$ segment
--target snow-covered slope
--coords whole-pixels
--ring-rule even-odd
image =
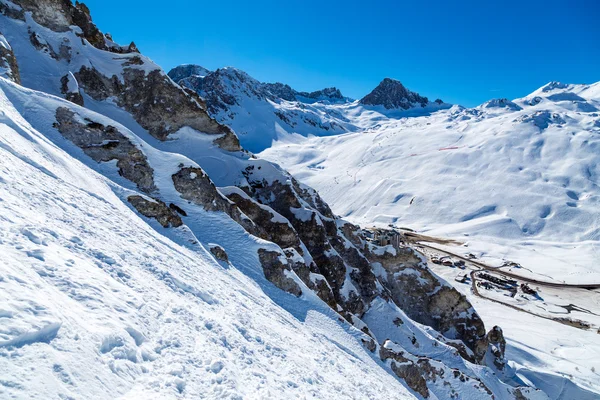
[[[598,85],[565,85],[552,83],[522,99],[491,101],[472,110],[457,106],[427,117],[381,120],[378,125],[358,133],[326,138],[301,139],[296,137],[280,141],[261,155],[282,164],[304,182],[317,188],[338,214],[358,223],[391,223],[473,242],[482,241],[503,245],[494,255],[507,257],[553,279],[575,282],[600,281],[600,271],[597,267],[600,235],[600,169],[599,162],[600,136],[599,99],[596,94]],[[538,243],[545,251],[533,253],[532,243]]]
[[[171,241],[144,221],[122,201],[128,190],[101,176],[60,149],[26,122],[10,101],[22,90],[0,78],[0,351],[0,398],[161,398],[279,398],[290,396],[330,398],[337,396],[362,398],[385,397],[410,398],[409,392],[378,365],[350,332],[336,322],[332,311],[281,292],[277,299],[296,315],[284,310],[266,295],[259,284],[226,263],[219,263],[199,245],[195,251]],[[227,217],[208,216],[222,226],[228,226]]]
[[[425,117],[393,118],[382,114],[375,124],[371,116],[359,114],[351,121],[366,128],[360,132],[325,138],[284,137],[260,155],[283,165],[300,180],[316,188],[336,213],[356,223],[368,225],[408,227],[429,235],[457,240],[458,245],[435,245],[457,254],[470,254],[490,265],[507,265],[505,270],[542,281],[575,284],[600,284],[600,226],[600,108],[599,83],[588,85],[570,85],[553,82],[525,97],[517,100],[497,99],[472,109],[456,106]],[[463,284],[458,286],[476,305],[484,317],[510,314],[503,325],[509,353],[518,354],[524,349],[535,349],[545,365],[555,365],[557,372],[571,371],[577,381],[597,382],[598,360],[597,334],[598,292],[566,288],[517,305],[530,310],[549,310],[549,315],[581,318],[590,322],[590,331],[561,327],[558,335],[529,335],[529,329],[551,332],[558,324],[479,299]],[[580,313],[565,311],[560,304],[579,304],[586,309]],[[445,267],[437,271],[453,282],[458,270]],[[552,300],[558,292],[561,300]],[[560,306],[552,309],[552,302]]]
[[[96,28],[85,5],[64,0],[0,0],[2,39],[0,98],[2,104],[0,202],[2,230],[1,251],[9,255],[0,265],[2,302],[0,341],[0,390],[11,397],[100,398],[230,397],[235,398],[328,397],[357,398],[387,397],[541,399],[553,396],[551,385],[567,385],[566,377],[537,365],[515,364],[506,359],[502,331],[489,319],[487,329],[466,296],[432,273],[424,256],[407,244],[395,230],[369,232],[335,216],[319,194],[277,166],[244,150],[233,131],[210,117],[207,111],[218,104],[174,83],[156,64],[139,53],[135,45],[119,46]],[[344,108],[364,127],[378,125],[382,115],[376,107],[354,104]],[[230,78],[250,93],[258,86],[237,70],[225,70],[215,84]],[[340,97],[333,89],[315,93],[293,95],[309,98],[288,103],[307,104],[324,97]],[[192,67],[190,73],[204,83],[219,74]],[[573,384],[567,392],[585,399],[589,392]],[[409,110],[387,110],[387,115],[411,115]],[[432,111],[420,105],[419,113]]]
[[[338,88],[330,88],[309,93],[296,91],[289,86],[281,83],[261,83],[244,72],[235,68],[229,67],[210,72],[200,66],[184,65],[175,68],[169,72],[170,76],[180,84],[194,90],[206,100],[208,109],[212,116],[220,122],[233,128],[238,135],[243,146],[253,152],[259,152],[271,146],[272,142],[293,134],[304,136],[329,136],[360,131],[364,128],[362,120],[353,117],[357,115],[367,115],[371,113],[391,115],[420,115],[451,106],[440,101],[430,102],[426,98],[405,89],[397,80],[385,79],[373,93],[359,101],[354,101],[342,95]]]

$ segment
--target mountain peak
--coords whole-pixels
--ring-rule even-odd
[[[178,82],[183,79],[193,76],[203,77],[211,73],[211,71],[199,65],[193,64],[183,64],[172,69],[168,72],[168,76],[176,82]]]
[[[408,90],[400,81],[390,78],[384,78],[376,88],[370,93],[361,99],[359,103],[366,105],[381,105],[388,109],[398,109],[398,108],[406,110],[417,106],[424,107],[429,103],[428,97],[424,97],[415,92]]]

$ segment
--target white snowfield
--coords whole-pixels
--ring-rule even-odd
[[[248,269],[255,268],[253,279],[239,270],[217,262],[201,247],[181,246],[160,233],[160,227],[152,227],[122,202],[129,190],[105,178],[51,143],[47,138],[29,124],[12,102],[28,97],[36,98],[34,107],[45,107],[43,98],[0,77],[0,398],[81,399],[112,398],[142,399],[195,398],[413,398],[401,383],[390,375],[360,343],[361,332],[337,321],[336,314],[311,296],[298,299],[276,288],[264,279],[258,260],[247,260]],[[206,213],[206,227],[230,224],[224,214]],[[62,101],[46,95],[48,103]],[[233,231],[231,241],[240,240]],[[250,238],[238,244],[248,246]]]
[[[349,114],[364,129],[356,133],[327,137],[283,136],[260,155],[280,164],[303,182],[317,189],[336,213],[356,223],[404,226],[434,235],[456,238],[468,244],[469,249],[465,249],[494,263],[504,259],[519,263],[545,279],[575,283],[600,283],[600,124],[600,83],[589,85],[566,85],[554,82],[526,97],[515,101],[495,100],[473,109],[457,106],[422,117],[394,118],[372,111]]]
[[[393,224],[398,227],[408,227],[433,236],[457,239],[462,245],[444,247],[457,254],[472,253],[487,264],[500,265],[507,261],[518,262],[522,268],[512,268],[513,272],[543,281],[590,284],[600,282],[600,83],[589,85],[569,85],[553,82],[522,99],[492,101],[470,110],[457,106],[425,116],[404,118],[371,108],[345,114],[351,124],[364,127],[361,131],[330,137],[283,135],[259,155],[283,166],[304,183],[316,188],[335,213],[364,226]],[[558,374],[594,392],[589,398],[600,398],[600,337],[595,323],[590,331],[585,331],[532,316],[474,296],[469,285],[455,284],[456,269],[434,269],[467,295],[486,323],[501,325],[507,340],[507,357],[518,365]],[[562,290],[563,304],[584,304],[591,313],[600,314],[600,296],[598,291]],[[558,383],[550,375],[534,382],[555,398],[577,399],[583,396]],[[528,371],[519,371],[519,377],[528,378]],[[554,315],[570,317],[563,310]]]

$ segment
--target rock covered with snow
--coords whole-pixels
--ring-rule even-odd
[[[20,83],[20,77],[18,65],[15,56],[11,47],[9,43],[0,31],[0,76],[7,78],[17,83]]]
[[[80,356],[97,374],[72,376],[60,365],[50,367],[35,375],[44,382],[55,382],[57,372],[62,380],[51,389],[61,393],[93,391],[94,397],[117,397],[133,390],[145,398],[149,392],[193,398],[202,393],[223,394],[215,385],[239,379],[255,383],[252,387],[229,387],[231,396],[258,394],[268,396],[247,366],[258,362],[269,379],[281,374],[263,363],[262,352],[291,363],[293,381],[277,388],[302,387],[306,396],[331,397],[328,367],[309,366],[301,346],[294,347],[291,333],[312,323],[319,333],[301,332],[299,341],[317,349],[310,357],[330,363],[326,348],[334,350],[337,377],[354,376],[351,393],[340,387],[338,395],[366,397],[389,396],[386,380],[403,396],[405,391],[392,376],[421,392],[444,398],[451,392],[437,378],[452,369],[494,388],[501,399],[517,381],[501,382],[480,365],[478,342],[465,331],[479,332],[474,309],[462,294],[445,294],[443,281],[428,270],[424,259],[412,250],[403,248],[407,257],[385,260],[386,268],[402,275],[419,275],[421,290],[404,295],[433,298],[417,312],[390,292],[389,278],[376,272],[386,250],[370,247],[358,229],[348,229],[316,191],[302,184],[278,166],[242,151],[233,132],[208,116],[200,100],[173,83],[162,71],[140,54],[108,54],[91,27],[88,8],[75,5],[95,47],[71,39],[78,33],[65,26],[73,21],[72,9],[65,3],[51,1],[38,3],[21,2],[41,26],[34,25],[37,47],[18,18],[3,8],[2,20],[21,45],[18,49],[41,63],[28,66],[24,81],[35,90],[24,89],[1,78],[2,103],[14,110],[0,131],[4,141],[21,141],[24,155],[13,157],[44,181],[56,206],[47,206],[58,214],[53,223],[62,227],[71,215],[78,217],[76,231],[87,240],[97,234],[86,228],[99,220],[96,249],[85,249],[83,240],[74,236],[56,251],[73,255],[51,257],[58,265],[34,264],[36,285],[54,292],[67,288],[65,295],[80,314],[110,305],[102,316],[112,325],[96,337],[82,329],[81,316],[75,316],[65,325],[55,321],[61,314],[60,301],[51,300],[52,316],[27,315],[27,325],[38,333],[29,336],[21,314],[0,343],[9,353],[34,343],[53,354],[66,346],[76,350],[63,357],[75,366]],[[242,112],[249,97],[267,104],[273,101],[249,75],[229,67],[202,77],[201,94],[208,84],[217,100]],[[43,247],[59,234],[24,230],[22,236],[36,245],[24,256],[51,264]],[[324,127],[324,120],[313,120],[323,107],[282,101],[282,107],[295,107],[279,120],[301,115],[294,123],[311,121]],[[396,366],[378,351],[391,338],[396,353],[426,367],[412,368],[409,374],[395,372]],[[66,94],[85,93],[87,109],[50,95],[64,86]],[[0,281],[10,285],[10,303],[27,287],[27,280]],[[69,190],[88,206],[81,212],[78,200],[54,198],[53,184],[63,197]],[[214,355],[212,360],[197,359],[198,331],[203,332],[203,352]],[[60,56],[60,43],[68,43],[72,54],[83,54],[77,60]],[[263,313],[284,322],[264,330]],[[454,382],[452,390],[473,391],[465,379]],[[39,156],[22,137],[37,136]],[[38,190],[30,179],[18,179],[23,190]],[[81,270],[80,282],[69,286],[64,279]],[[31,374],[29,358],[14,376]],[[138,321],[145,331],[118,317],[126,309],[126,317]],[[413,321],[409,314],[420,314],[428,329]],[[116,387],[98,388],[97,375]],[[33,79],[51,71],[52,83]],[[338,91],[330,90],[313,96],[338,96]],[[85,353],[78,352],[81,335],[85,336]],[[305,378],[313,369],[327,376]],[[24,393],[19,384],[10,386],[11,393]],[[316,382],[323,392],[305,387]],[[213,266],[211,254],[223,262]],[[244,356],[236,352],[240,347],[249,350]],[[229,357],[231,368],[218,357]],[[31,274],[19,266],[18,275]],[[428,364],[443,372],[434,374]],[[351,353],[353,363],[342,357]],[[23,196],[28,200],[47,196]]]

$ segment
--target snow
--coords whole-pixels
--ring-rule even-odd
[[[313,296],[299,299],[278,290],[265,280],[256,259],[247,258],[250,241],[229,230],[226,240],[232,245],[245,247],[244,260],[233,251],[229,254],[234,268],[224,269],[204,248],[204,244],[182,246],[139,217],[121,199],[127,189],[97,173],[56,146],[22,117],[24,111],[14,108],[11,99],[19,100],[22,90],[29,96],[34,94],[0,78],[0,252],[3,256],[0,265],[0,397],[89,398],[197,398],[296,397],[409,398],[413,396],[360,345],[361,332],[338,320],[335,313]],[[197,211],[199,226],[214,233],[214,223],[227,227],[229,223],[222,214]],[[47,98],[50,103],[60,100]]]
[[[348,124],[359,127],[359,131],[328,137],[289,134],[281,137],[258,155],[281,165],[302,182],[315,188],[336,214],[363,226],[384,226],[408,227],[432,236],[453,239],[460,243],[435,246],[460,254],[473,253],[483,262],[497,266],[509,261],[522,267],[511,272],[542,281],[577,284],[600,283],[598,260],[600,256],[600,127],[600,82],[589,85],[550,84],[521,99],[492,101],[471,110],[458,106],[421,116],[374,115],[374,110],[355,110],[344,113]],[[596,398],[600,392],[597,361],[600,357],[597,330],[600,323],[593,315],[574,311],[569,317],[588,321],[593,328],[586,331],[521,312],[473,295],[468,286],[453,281],[462,270],[442,267],[438,272],[467,296],[488,327],[500,324],[508,341],[508,356],[522,379],[546,388],[558,398]],[[542,291],[543,302],[519,301],[517,306],[549,316],[565,314],[557,305],[575,304],[598,313],[598,290]],[[538,371],[536,379],[522,368]],[[373,321],[366,321],[371,329]]]

